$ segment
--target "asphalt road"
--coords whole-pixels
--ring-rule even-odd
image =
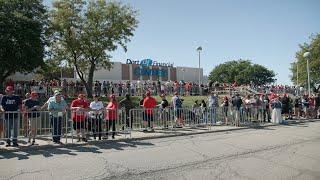
[[[254,129],[178,137],[138,141],[116,142],[106,142],[100,145],[64,148],[58,148],[34,151],[15,152],[0,154],[0,179],[56,179],[60,180],[67,179],[145,179],[239,179],[320,179],[320,121],[296,125],[282,126],[276,126],[260,129]]]

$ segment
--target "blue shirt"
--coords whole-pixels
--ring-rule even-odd
[[[65,109],[67,105],[65,101],[66,100],[61,100],[61,102],[57,103],[59,102],[56,102],[55,98],[53,101],[49,101],[48,108],[48,110],[61,111],[65,110]],[[57,112],[50,112],[50,116],[51,115],[55,117],[61,116],[61,114]]]

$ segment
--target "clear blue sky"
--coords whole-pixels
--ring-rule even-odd
[[[295,52],[300,49],[298,45],[305,42],[309,42],[309,38],[312,33],[320,32],[320,0],[189,0],[125,0],[124,3],[128,3],[139,12],[138,18],[140,22],[134,36],[129,44],[127,54],[121,48],[112,54],[114,61],[118,61],[125,62],[126,58],[130,58],[138,60],[145,58],[150,58],[162,62],[174,62],[175,65],[180,66],[198,67],[198,58],[196,50],[197,46],[202,46],[203,50],[201,58],[201,67],[203,67],[205,75],[209,73],[215,66],[226,61],[235,59],[250,59],[254,63],[261,64],[275,71],[277,75],[278,83],[291,83],[289,77],[290,73],[289,68],[292,61],[294,62]],[[45,4],[50,4],[51,0],[45,0]]]

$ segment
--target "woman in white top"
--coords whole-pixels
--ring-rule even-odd
[[[94,101],[90,103],[90,110],[91,108],[90,114],[90,118],[91,122],[89,121],[91,125],[91,127],[94,137],[95,140],[96,138],[97,133],[100,141],[101,140],[102,128],[102,117],[104,106],[102,102],[102,101],[99,100],[99,96],[98,95],[94,95]]]
[[[281,116],[282,103],[281,103],[278,95],[272,100],[271,104],[272,110],[272,120],[271,118],[272,123],[278,124],[282,123],[282,114]]]

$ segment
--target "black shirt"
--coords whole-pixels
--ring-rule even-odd
[[[7,95],[3,96],[1,103],[2,106],[5,111],[18,111],[19,109],[20,104],[21,106],[21,101],[20,97],[15,95],[11,96],[5,96]]]
[[[14,95],[10,96],[4,95],[6,96],[3,96],[1,103],[2,106],[5,111],[18,111],[21,104],[21,100],[19,96]],[[16,118],[18,117],[18,113],[17,113],[9,112],[11,113],[6,113],[5,116],[6,119]]]
[[[37,100],[36,100],[29,99],[25,101],[25,106],[29,108],[27,109],[33,108],[35,106],[39,106],[40,104],[41,103]],[[36,118],[34,117],[39,117],[40,115],[40,113],[28,113],[28,117],[32,117]],[[31,111],[39,111],[35,109],[33,110]]]
[[[163,109],[169,106],[169,104],[167,100],[165,98],[163,101],[162,99],[161,106],[162,110]]]

